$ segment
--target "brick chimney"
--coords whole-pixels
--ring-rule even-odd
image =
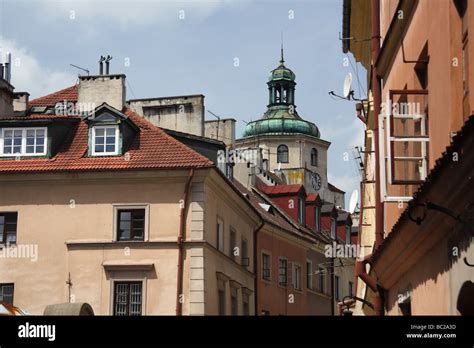
[[[121,111],[125,104],[126,95],[125,82],[126,76],[123,74],[109,74],[109,63],[112,58],[110,55],[106,58],[102,56],[99,62],[99,75],[95,75],[79,76],[78,99],[78,107],[83,111],[90,111],[94,109],[105,102],[109,105]],[[103,62],[106,62],[105,74],[104,75]]]
[[[13,110],[16,112],[25,112],[28,108],[29,96],[31,95],[27,92],[14,92],[13,106]]]

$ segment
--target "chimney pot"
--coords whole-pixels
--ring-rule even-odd
[[[103,62],[105,61],[105,57],[101,55],[99,62],[99,75],[103,75]]]
[[[4,78],[6,81],[10,83],[11,77],[11,53],[9,52],[7,52],[6,57],[5,69]]]
[[[112,58],[112,56],[108,55],[106,59],[105,58],[106,66],[106,75],[109,75],[109,67],[110,61]]]

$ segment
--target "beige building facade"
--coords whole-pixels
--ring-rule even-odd
[[[126,76],[102,75],[85,79],[86,87],[80,78],[77,95],[68,88],[68,97],[72,103],[90,103],[81,91],[94,89],[93,80],[108,88],[96,88],[91,104],[102,103],[87,118],[46,113],[55,106],[51,101],[63,102],[63,92],[33,101],[45,114],[34,113],[20,118],[6,113],[0,115],[0,126],[3,136],[0,176],[0,212],[4,257],[0,258],[0,287],[11,302],[32,314],[41,315],[48,305],[68,302],[89,303],[96,315],[253,315],[255,311],[255,297],[253,248],[255,228],[261,224],[260,216],[247,200],[210,160],[182,144],[123,105],[116,105]],[[45,147],[45,155],[28,155],[22,146],[10,154],[7,141],[10,129],[17,129],[19,134],[35,128],[36,152]],[[102,141],[100,136],[106,136],[107,148]]]

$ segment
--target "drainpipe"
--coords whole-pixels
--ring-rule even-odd
[[[360,199],[361,205],[360,203],[359,224],[359,230],[357,238],[357,241],[359,248],[361,244],[361,236],[363,221],[364,207],[365,201],[364,196],[365,198],[365,186],[363,181],[361,181],[360,186],[361,197]],[[358,279],[357,266],[358,260],[356,259],[354,289],[354,296],[357,296],[358,283]],[[367,156],[365,156],[365,161],[367,158]]]
[[[177,283],[176,306],[176,316],[182,316],[182,304],[181,297],[183,290],[184,256],[184,244],[185,240],[186,220],[186,214],[188,203],[189,191],[191,182],[194,175],[194,169],[190,169],[183,194],[180,203],[181,207],[180,216],[180,224],[179,235],[177,240],[178,250],[178,260]]]
[[[265,223],[264,222],[262,217],[262,221],[260,225],[254,232],[253,250],[254,258],[254,307],[254,311],[255,315],[258,315],[258,306],[257,302],[258,296],[257,288],[258,284],[258,277],[257,273],[258,269],[258,264],[257,262],[258,258],[257,237],[258,232],[261,230]]]
[[[368,262],[368,261],[371,256],[371,254],[370,254],[366,256],[361,260],[359,260],[356,264],[356,273],[358,276],[372,291],[377,292],[378,290],[376,281],[366,273],[366,271],[365,267]]]
[[[380,165],[381,161],[379,147],[379,130],[378,121],[381,110],[381,79],[377,74],[376,63],[379,55],[380,49],[380,0],[371,0],[372,33],[371,44],[372,76],[372,84],[374,115],[374,126],[375,168],[375,210],[376,214],[375,229],[375,236],[374,251],[378,248],[382,242],[384,237],[383,227],[384,217],[383,205],[381,199],[381,180]],[[384,315],[383,290],[378,285],[375,279],[366,273],[366,268],[370,255],[361,260],[357,260],[356,265],[356,276],[360,278],[375,294],[374,301],[374,310],[376,315],[380,316]]]

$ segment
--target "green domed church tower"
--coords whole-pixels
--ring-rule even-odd
[[[299,116],[296,110],[295,97],[295,87],[296,85],[294,72],[284,65],[283,47],[281,53],[280,65],[271,72],[267,83],[269,95],[269,102],[267,106],[267,110],[264,114],[262,119],[248,123],[244,130],[243,137],[248,137],[262,134],[277,133],[281,132],[286,133],[296,133],[305,134],[319,138],[320,134],[318,129],[315,124],[304,120]]]
[[[270,72],[267,83],[268,89],[268,102],[267,109],[260,119],[247,123],[241,138],[236,140],[236,148],[242,150],[250,150],[260,154],[261,159],[251,173],[245,171],[244,166],[239,167],[237,163],[234,173],[245,181],[247,176],[254,176],[266,172],[270,172],[281,178],[284,184],[303,184],[307,192],[319,192],[320,198],[343,206],[344,196],[339,192],[334,192],[333,186],[328,184],[327,175],[327,153],[330,143],[322,139],[318,127],[312,122],[305,120],[298,114],[295,102],[296,77],[294,72],[285,65],[282,46],[280,64]]]

